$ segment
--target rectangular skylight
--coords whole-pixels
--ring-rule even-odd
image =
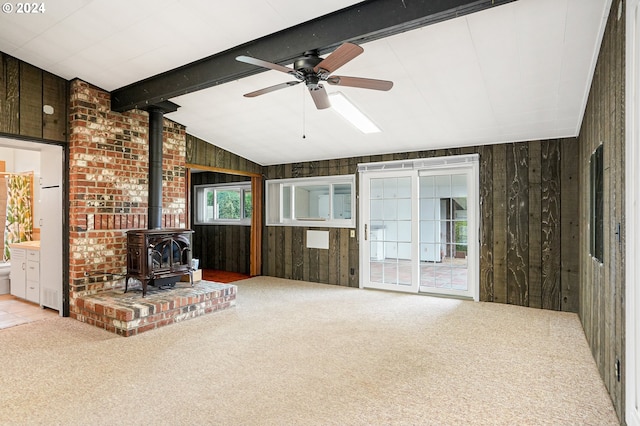
[[[345,119],[356,127],[365,134],[373,133],[377,133],[381,131],[375,124],[340,92],[335,92],[328,95],[330,99],[332,109],[338,113]]]

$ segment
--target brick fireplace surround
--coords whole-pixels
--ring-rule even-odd
[[[143,332],[234,306],[237,289],[235,285],[202,281],[191,287],[191,283],[183,282],[177,283],[175,288],[169,289],[159,289],[155,287],[149,287],[146,297],[141,297],[141,291],[125,293],[121,290],[99,292],[91,296],[81,297],[76,300],[76,308],[81,314],[76,316],[77,319],[126,337],[132,336]]]
[[[148,174],[149,155],[148,150],[149,117],[146,112],[138,110],[121,113],[110,111],[110,93],[77,79],[70,84],[69,195],[70,258],[69,263],[69,300],[71,317],[121,335],[128,336],[235,305],[236,286],[228,284],[219,284],[202,281],[187,289],[178,284],[175,289],[163,290],[150,287],[146,298],[142,298],[141,291],[133,291],[123,294],[127,251],[126,230],[147,228]],[[163,128],[163,204],[162,227],[186,228],[186,179],[185,174],[186,136],[185,127],[165,118]]]

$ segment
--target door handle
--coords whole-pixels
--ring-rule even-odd
[[[368,240],[367,223],[366,225],[365,223],[364,228],[364,236],[365,240]]]

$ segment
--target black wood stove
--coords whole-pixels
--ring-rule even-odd
[[[127,271],[125,287],[125,292],[127,292],[130,278],[138,279],[142,284],[142,295],[146,297],[147,285],[151,284],[157,287],[166,286],[173,287],[182,276],[189,274],[191,286],[193,286],[193,277],[191,245],[193,231],[188,229],[164,228],[166,229],[133,230],[127,231]]]
[[[148,230],[131,230],[127,232],[127,272],[124,292],[128,291],[129,278],[136,278],[142,282],[143,298],[146,294],[147,285],[151,284],[158,287],[165,286],[173,286],[183,276],[189,273],[191,285],[193,286],[193,270],[191,266],[192,254],[191,249],[192,235],[193,231],[188,229],[168,228],[162,228],[163,138],[163,113],[177,111],[177,105],[165,100],[162,104],[150,106],[147,110],[149,114],[149,181],[148,204]]]

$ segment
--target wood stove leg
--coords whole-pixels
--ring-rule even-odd
[[[193,272],[190,268],[189,272],[190,278],[191,287],[195,286],[194,285],[193,276]]]
[[[128,284],[130,277],[129,275],[126,276],[125,285],[125,289],[124,293],[126,293],[128,290]]]
[[[142,297],[144,298],[146,296],[147,286],[148,280],[147,279],[143,279],[142,281],[141,279],[142,285]]]

